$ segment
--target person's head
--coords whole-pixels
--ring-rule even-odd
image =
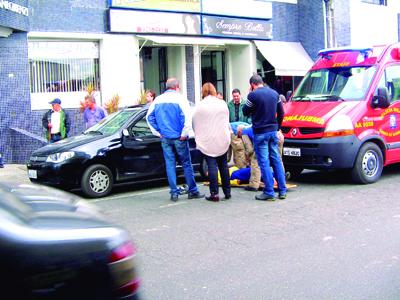
[[[53,111],[57,111],[57,112],[61,110],[61,100],[57,98],[54,99],[50,102],[48,103],[52,105],[52,107]]]
[[[236,88],[232,90],[232,96],[234,104],[240,104],[241,100],[241,93],[239,89]]]
[[[147,103],[149,103],[153,102],[156,96],[155,92],[152,90],[147,90],[146,95],[146,99]]]
[[[209,82],[207,82],[203,84],[202,89],[202,98],[204,98],[210,95],[212,96],[216,96],[217,95],[216,90],[213,84]]]
[[[286,97],[282,94],[281,95],[280,93],[279,98],[282,103],[286,103],[287,101]]]
[[[90,95],[86,95],[85,98],[85,103],[86,107],[90,108],[91,110],[94,106],[95,107],[96,104],[94,96]]]
[[[166,85],[166,89],[169,90],[175,90],[179,91],[180,87],[179,80],[175,78],[169,78],[168,80],[167,78]]]
[[[257,74],[255,74],[250,78],[249,82],[251,87],[251,92],[259,87],[263,86],[264,83],[261,76]]]
[[[224,100],[223,95],[220,91],[217,91],[217,93],[216,97],[219,99]]]

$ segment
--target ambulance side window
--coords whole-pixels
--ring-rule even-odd
[[[390,102],[394,102],[400,100],[400,65],[393,65],[387,67],[384,74],[381,79],[379,83],[378,87],[387,87],[388,89]]]

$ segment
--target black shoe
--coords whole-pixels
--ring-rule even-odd
[[[275,197],[267,195],[263,193],[259,195],[256,195],[255,198],[256,200],[269,201],[275,201]]]
[[[279,196],[279,199],[283,200],[286,199],[287,196],[285,192],[284,194],[279,194],[278,198]]]
[[[220,200],[218,195],[209,195],[211,196],[206,196],[205,199],[209,201],[216,202],[218,202]]]
[[[200,192],[197,192],[193,193],[189,193],[188,195],[188,199],[197,199],[204,198],[205,196],[205,194],[201,194]]]
[[[178,194],[171,194],[171,196],[170,200],[174,202],[177,202],[178,200],[178,196],[179,198]]]
[[[243,188],[247,191],[257,192],[259,190],[257,188],[249,186],[245,186],[247,187]]]
[[[226,194],[224,198],[221,200],[227,200],[231,199],[231,194]]]

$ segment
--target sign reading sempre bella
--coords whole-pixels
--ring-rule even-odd
[[[4,9],[7,10],[20,14],[27,16],[29,15],[29,10],[28,8],[12,2],[10,1],[0,0],[0,9]]]

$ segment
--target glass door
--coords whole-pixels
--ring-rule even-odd
[[[217,91],[221,92],[225,100],[226,95],[225,76],[225,55],[224,51],[203,51],[201,55],[201,67],[202,85],[207,82],[211,82],[216,87]]]

